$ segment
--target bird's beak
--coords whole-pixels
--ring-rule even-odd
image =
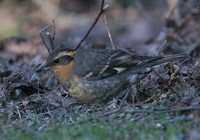
[[[49,64],[47,63],[45,63],[41,65],[36,71],[36,73],[38,73],[42,71],[48,70],[49,68]]]

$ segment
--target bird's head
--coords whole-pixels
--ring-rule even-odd
[[[49,55],[46,62],[36,71],[39,72],[46,70],[49,70],[55,73],[58,77],[60,82],[63,83],[67,78],[74,65],[74,59],[75,51],[67,48],[64,49],[56,50],[49,54]]]

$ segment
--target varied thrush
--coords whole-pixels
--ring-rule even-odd
[[[49,43],[53,49],[54,45],[55,30],[52,37],[47,31],[45,34],[49,40],[48,44],[43,37],[41,32],[41,37],[49,53],[50,53],[48,58],[46,64],[39,68],[38,71],[49,69],[57,75],[60,82],[68,91],[70,96],[71,96],[82,102],[86,103],[99,102],[106,101],[115,97],[128,88],[131,84],[135,84],[142,79],[145,75],[151,71],[151,67],[159,65],[166,62],[173,61],[179,59],[183,59],[189,56],[182,54],[163,56],[154,56],[150,57],[142,56],[136,56],[126,51],[115,49],[117,50],[113,50],[104,48],[79,48],[83,42],[87,37],[95,25],[102,14],[107,9],[108,5],[104,5],[104,0],[102,0],[101,5],[100,11],[91,27],[75,49],[63,48],[65,49],[58,49],[51,51],[47,46]],[[48,26],[42,30],[44,31],[50,27]],[[55,23],[54,25],[54,30],[55,28]]]
[[[136,56],[125,51],[116,49],[116,50],[107,49],[103,48],[81,48],[75,51],[71,49],[66,48],[57,50],[51,53],[48,58],[46,64],[41,67],[40,70],[48,69],[52,71],[57,75],[60,82],[68,91],[69,95],[73,97],[81,102],[87,103],[98,102],[106,101],[115,97],[128,88],[131,84],[135,84],[142,79],[145,75],[151,71],[150,67],[156,66],[163,63],[185,58],[189,57],[187,55],[181,54],[162,56]]]

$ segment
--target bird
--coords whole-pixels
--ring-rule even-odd
[[[171,55],[151,56],[139,56],[120,49],[96,48],[82,48],[75,50],[68,48],[63,48],[61,49],[57,49],[50,53],[44,65],[38,68],[37,72],[48,70],[52,71],[58,78],[59,83],[66,89],[71,97],[75,99],[81,103],[96,103],[107,102],[118,96],[132,85],[136,84],[148,74],[152,71],[152,68],[157,67],[164,63],[188,58],[188,54],[175,54]]]

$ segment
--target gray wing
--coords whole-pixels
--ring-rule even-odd
[[[112,54],[112,50],[108,49],[93,49],[87,48],[89,49],[81,49],[76,53],[75,60],[74,73],[79,75],[83,77],[90,78],[97,78],[101,70],[108,62],[107,62],[109,58]]]
[[[86,78],[87,79],[100,79],[118,74],[131,67],[138,66],[138,65],[150,60],[157,58],[157,55],[156,57],[152,57],[136,56],[133,54],[131,54],[121,50],[99,49],[93,49],[87,48],[89,49],[81,49],[76,53],[75,62],[74,73]]]

